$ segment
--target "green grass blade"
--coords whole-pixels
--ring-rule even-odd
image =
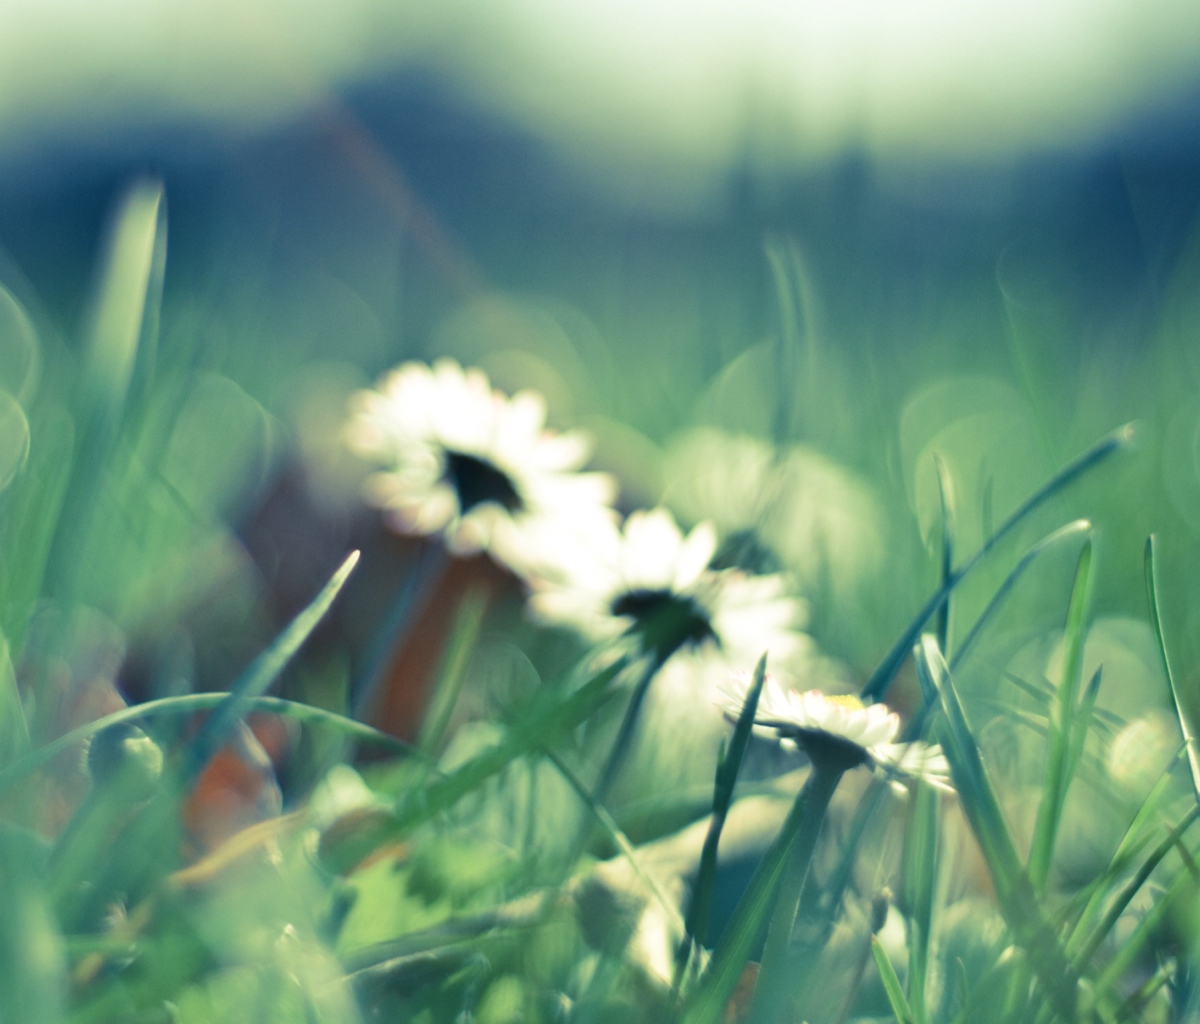
[[[876,777],[870,783],[859,801],[845,834],[836,864],[823,886],[816,912],[805,919],[803,931],[808,935],[803,948],[809,952],[808,956],[798,958],[795,987],[801,1002],[810,990],[813,972],[818,964],[820,952],[827,945],[842,909],[843,902],[858,863],[858,849],[871,823],[880,821],[878,813],[889,792],[889,782],[881,777]]]
[[[923,685],[932,685],[939,694],[944,716],[943,746],[965,816],[983,854],[1003,916],[1020,945],[1028,951],[1031,966],[1056,1011],[1067,1020],[1073,1019],[1076,1006],[1077,977],[1042,911],[1029,880],[1025,874],[997,796],[946,665],[933,637],[925,636],[915,653],[918,671],[926,677]]]
[[[105,417],[119,416],[129,385],[143,329],[148,299],[153,306],[155,259],[165,227],[162,217],[163,191],[161,182],[146,179],[135,182],[122,199],[102,266],[92,313],[84,366],[84,386],[92,404]]]
[[[951,670],[957,668],[986,626],[998,611],[1016,584],[1042,553],[1065,540],[1091,531],[1092,525],[1087,519],[1080,519],[1065,525],[1043,538],[1028,549],[989,600],[988,604],[972,626],[949,660]]]
[[[1118,1023],[1136,1018],[1148,1005],[1155,995],[1176,976],[1178,967],[1173,958],[1161,964],[1154,974],[1131,993],[1119,1007],[1115,1016]]]
[[[1200,802],[1200,751],[1197,747],[1196,730],[1191,709],[1182,702],[1165,643],[1161,622],[1157,583],[1155,538],[1152,534],[1147,539],[1145,547],[1144,564],[1147,593],[1151,623],[1170,690],[1173,703],[1184,739],[1193,787],[1193,794]]]
[[[1061,470],[1011,514],[927,601],[869,678],[862,691],[864,698],[871,701],[882,699],[904,660],[909,654],[923,629],[960,581],[1010,533],[1034,511],[1082,475],[1115,453],[1129,447],[1133,437],[1133,425],[1126,425],[1102,439]]]
[[[163,252],[163,189],[160,182],[146,179],[134,183],[119,203],[100,264],[85,343],[76,413],[77,443],[60,519],[47,564],[47,583],[51,593],[61,597],[69,596],[77,579],[98,490],[102,485],[116,435],[124,416],[126,399],[142,335],[148,296],[152,303],[157,253]]]
[[[359,560],[359,551],[353,551],[343,562],[322,590],[307,607],[298,614],[266,651],[253,662],[231,689],[223,702],[214,711],[189,745],[184,772],[185,781],[197,778],[214,754],[228,739],[239,722],[250,709],[250,700],[263,695],[294,656],[327,612]]]
[[[1047,882],[1063,808],[1071,779],[1070,757],[1091,594],[1092,545],[1090,539],[1084,545],[1079,558],[1068,609],[1063,641],[1062,673],[1055,700],[1051,706],[1050,729],[1046,759],[1046,773],[1031,845],[1028,870],[1035,892],[1043,893]]]
[[[699,936],[703,937],[707,931],[720,838],[733,797],[736,784],[752,732],[758,704],[765,678],[767,655],[763,654],[758,662],[728,748],[718,764],[714,786],[712,816],[702,849],[700,861],[687,912],[684,941],[679,952],[677,976],[681,973],[684,964]]]
[[[1171,850],[1180,844],[1181,838],[1200,815],[1200,806],[1194,806],[1168,834],[1150,854],[1134,875],[1114,898],[1100,922],[1083,945],[1076,958],[1076,964],[1080,970],[1085,970],[1099,948],[1129,904],[1149,879],[1152,873]]]
[[[331,870],[339,873],[349,870],[380,845],[392,841],[447,809],[516,759],[533,751],[542,751],[574,730],[618,692],[610,684],[628,663],[623,659],[599,672],[564,700],[559,701],[540,691],[513,716],[514,722],[503,739],[456,769],[425,786],[406,790],[389,813],[379,815],[368,827],[343,836],[326,836],[321,847],[321,860]]]
[[[906,829],[902,858],[902,882],[901,895],[908,925],[908,1002],[914,1024],[926,1024],[928,1017],[926,1002],[926,985],[928,970],[928,959],[937,876],[940,802],[935,788],[917,781],[912,788],[912,805]]]
[[[1171,770],[1169,766],[1142,803],[1128,827],[1104,871],[1083,892],[1083,908],[1074,921],[1066,947],[1069,956],[1074,956],[1099,917],[1105,899],[1112,890],[1117,880],[1152,839],[1154,822],[1171,791]]]
[[[885,993],[898,1024],[919,1024],[914,1016],[894,968],[884,948],[876,936],[872,935],[870,940],[872,952]]]
[[[478,638],[488,600],[487,593],[480,588],[467,593],[459,610],[439,671],[433,697],[418,737],[417,747],[427,755],[433,756],[443,741],[466,676],[466,669]]]
[[[955,545],[956,521],[954,490],[948,467],[941,455],[935,452],[934,457],[938,487],[942,526],[941,565],[941,587],[946,587],[952,575]],[[939,608],[936,618],[935,634],[940,648],[947,659],[952,656],[948,646],[951,626],[952,594],[948,596]]]

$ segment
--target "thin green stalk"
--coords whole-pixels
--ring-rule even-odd
[[[368,716],[380,694],[392,654],[403,645],[445,574],[450,558],[442,544],[432,543],[416,558],[416,564],[406,577],[377,629],[367,650],[363,669],[354,687],[351,709],[354,717],[362,719]]]
[[[870,823],[879,820],[877,813],[889,791],[888,780],[877,776],[871,780],[860,800],[848,827],[835,867],[823,888],[819,905],[820,915],[812,938],[806,942],[805,948],[815,951],[825,948],[836,922],[857,861],[857,851]],[[802,1000],[809,987],[812,968],[818,964],[815,954],[797,964],[796,990]]]
[[[792,934],[803,891],[829,803],[844,773],[844,768],[823,764],[819,759],[813,761],[812,771],[802,793],[803,815],[788,855],[768,928],[764,950],[750,1015],[751,1024],[775,1024],[789,996],[787,969]]]
[[[1116,1017],[1118,1023],[1135,1018],[1164,986],[1170,982],[1177,970],[1177,965],[1172,959],[1161,965],[1156,972],[1132,993],[1117,1010]]]
[[[1171,771],[1169,766],[1148,794],[1129,825],[1103,874],[1085,890],[1087,894],[1083,909],[1073,924],[1066,946],[1067,955],[1074,956],[1100,914],[1104,899],[1112,884],[1127,868],[1151,839],[1151,830],[1147,827],[1169,794],[1171,786]]]
[[[604,806],[596,802],[581,779],[560,756],[547,748],[543,753],[593,815],[643,884],[659,904],[673,928],[681,932],[685,926],[678,908],[654,878],[643,867],[636,849]]]

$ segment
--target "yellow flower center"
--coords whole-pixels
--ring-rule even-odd
[[[852,710],[863,710],[865,707],[864,703],[855,695],[851,694],[836,694],[832,695],[827,695],[827,700],[834,703]]]

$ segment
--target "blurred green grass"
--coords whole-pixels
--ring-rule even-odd
[[[12,654],[2,751],[6,767],[74,726],[115,709],[119,690],[141,698],[228,687],[332,573],[347,542],[366,536],[389,568],[413,565],[369,524],[337,444],[346,393],[401,358],[447,354],[483,366],[504,389],[532,384],[548,395],[553,421],[595,431],[599,463],[621,477],[626,509],[666,500],[685,521],[713,516],[727,533],[754,530],[811,603],[813,636],[862,683],[942,578],[946,518],[933,456],[942,458],[954,496],[954,564],[960,564],[1024,498],[1098,437],[1135,419],[1136,450],[1107,461],[1038,510],[954,591],[945,647],[952,654],[1023,552],[1058,525],[1084,515],[1094,524],[1090,626],[1067,612],[1078,549],[1056,545],[1034,563],[950,680],[926,642],[925,668],[947,708],[965,820],[984,843],[981,862],[951,801],[934,836],[927,804],[877,804],[856,845],[827,843],[813,862],[823,884],[848,863],[846,888],[809,886],[797,925],[813,1020],[886,1015],[902,985],[914,1020],[1069,1018],[1037,958],[1085,932],[1100,959],[1071,964],[1094,984],[1100,1019],[1180,1019],[1193,1000],[1191,852],[1168,843],[1121,915],[1093,920],[1137,868],[1117,844],[1143,855],[1195,801],[1182,767],[1148,797],[1177,745],[1170,695],[1145,607],[1143,542],[1157,533],[1162,617],[1183,710],[1193,708],[1199,414],[1192,347],[1198,250],[1191,230],[1155,288],[1106,289],[1103,259],[1083,284],[1071,277],[1073,256],[1037,242],[964,244],[972,262],[944,280],[945,264],[919,265],[919,231],[894,253],[862,252],[873,226],[841,239],[839,218],[765,239],[755,224],[727,251],[698,227],[631,238],[618,228],[521,239],[526,266],[512,266],[500,220],[463,234],[479,278],[449,282],[422,250],[397,258],[398,222],[362,232],[371,202],[345,225],[309,224],[268,252],[223,243],[205,281],[167,259],[160,187],[146,180],[121,194],[79,330],[63,331],[77,311],[44,307],[16,274],[0,296],[0,626]],[[352,1020],[661,1019],[681,1009],[645,961],[646,902],[633,881],[613,882],[604,841],[580,867],[565,860],[585,806],[539,746],[561,735],[566,758],[588,771],[616,722],[612,706],[577,730],[579,644],[520,621],[511,599],[445,659],[443,701],[421,750],[438,764],[388,763],[365,772],[380,806],[350,809],[349,837],[379,859],[344,879],[311,854],[312,829],[291,819],[194,885],[175,882],[182,794],[167,797],[170,821],[132,866],[112,865],[145,818],[115,816],[72,864],[95,886],[128,867],[109,895],[67,912],[45,844],[71,819],[88,785],[70,756],[7,799],[1,876],[6,892],[4,1012],[15,1020]],[[660,866],[668,833],[707,811],[712,767],[677,736],[640,753],[652,765],[613,806],[614,824],[637,838],[637,864],[682,889],[682,875]],[[282,693],[343,713],[364,661],[363,625],[337,612],[281,678]],[[277,765],[288,810],[305,813],[312,787],[350,747],[315,723]],[[769,477],[787,494],[774,521],[760,522],[747,495]],[[866,906],[888,884],[904,929],[868,928]],[[911,712],[924,697],[910,661],[890,697]],[[344,600],[380,625],[379,595],[350,582]],[[778,823],[795,787],[757,782]],[[176,726],[150,729],[168,752],[195,740]],[[979,900],[981,926],[952,932],[962,904]],[[284,509],[259,543],[255,523],[272,502]],[[1094,713],[1078,698],[1103,663]],[[885,994],[867,960],[898,970]],[[849,796],[833,834],[851,836]],[[1089,723],[1090,738],[1074,751],[1075,721]]]

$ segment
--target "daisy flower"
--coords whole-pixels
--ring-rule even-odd
[[[821,760],[845,769],[861,765],[882,770],[887,774],[921,779],[938,788],[949,790],[949,766],[939,747],[921,742],[897,743],[896,738],[900,728],[900,717],[881,703],[865,705],[854,695],[831,695],[817,690],[799,691],[783,687],[773,675],[767,674],[755,714],[755,726],[769,730],[782,739],[793,741],[805,750],[814,761]],[[750,673],[738,673],[730,687],[725,690],[721,706],[727,717],[736,719],[743,709],[751,683]]]
[[[367,499],[385,510],[393,526],[402,534],[441,535],[452,554],[467,555],[485,551],[518,572],[539,557],[542,536],[583,535],[593,526],[611,522],[616,483],[609,474],[578,472],[590,454],[589,440],[579,432],[556,433],[545,429],[546,407],[542,395],[527,389],[509,397],[494,388],[480,369],[465,369],[452,359],[441,359],[431,365],[415,362],[405,363],[386,376],[376,389],[355,394],[345,436],[351,449],[383,467],[367,480]]]
[[[544,620],[571,625],[596,641],[629,632],[638,636],[644,649],[664,659],[681,649],[722,655],[734,664],[743,664],[769,649],[771,657],[785,662],[812,649],[812,639],[800,632],[805,610],[803,602],[786,594],[784,580],[780,575],[755,576],[736,569],[716,571],[708,568],[717,547],[717,534],[711,523],[701,523],[685,535],[668,510],[662,508],[630,514],[621,530],[614,526],[595,532],[591,544],[560,552],[556,560],[559,571],[535,577],[531,606]]]

